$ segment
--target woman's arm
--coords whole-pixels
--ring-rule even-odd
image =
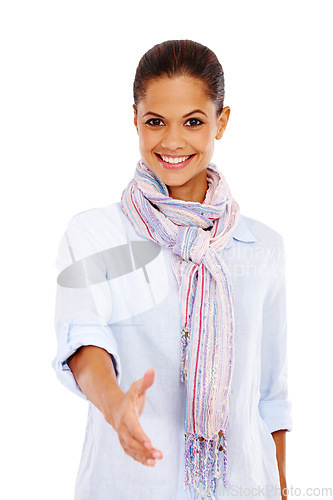
[[[102,413],[105,417],[109,415],[107,419],[111,424],[112,416],[112,407],[121,396],[123,394],[118,383],[112,361],[109,353],[105,350],[92,345],[80,347],[73,356],[69,358],[67,363],[71,370],[80,388],[85,395]]]
[[[286,474],[286,430],[278,430],[272,433],[272,434],[276,447],[276,454],[278,465],[280,481],[282,500],[287,500],[287,495],[283,493],[287,493]]]
[[[158,450],[153,448],[151,442],[144,432],[140,424],[139,417],[144,409],[146,390],[154,383],[154,370],[148,369],[142,379],[132,383],[128,391],[124,393],[119,386],[110,354],[106,350],[89,344],[78,349],[74,355],[69,358],[68,364],[81,390],[85,395],[101,412],[106,420],[115,430],[118,434],[119,440],[125,452],[145,465],[155,465],[155,458],[162,458],[162,453]]]
[[[276,456],[280,481],[282,499],[286,500],[287,496],[282,493],[287,493],[286,486],[286,431],[292,430],[291,404],[288,399],[287,332],[286,291],[284,241],[280,235],[279,240],[271,249],[273,256],[273,262],[269,285],[266,292],[263,306],[262,329],[261,358],[261,374],[259,410],[260,414],[272,435],[276,446]]]

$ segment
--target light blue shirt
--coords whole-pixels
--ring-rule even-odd
[[[105,349],[112,355],[120,386],[125,392],[133,381],[140,379],[148,368],[155,368],[155,383],[148,389],[145,408],[140,418],[142,426],[156,448],[162,450],[164,458],[157,461],[155,467],[146,467],[125,454],[119,442],[117,434],[94,405],[89,402],[87,427],[76,484],[75,500],[183,500],[190,498],[183,488],[184,472],[184,406],[185,386],[180,381],[180,319],[177,282],[171,266],[170,250],[140,236],[122,211],[120,202],[107,207],[90,209],[72,217],[60,242],[56,264],[59,274],[57,281],[55,321],[58,347],[53,366],[61,382],[76,394],[86,399],[77,384],[67,363],[68,358],[82,345],[94,345]],[[231,274],[234,289],[235,331],[234,343],[235,363],[231,388],[229,422],[227,436],[229,490],[224,490],[221,479],[215,498],[281,498],[275,444],[271,432],[281,429],[292,430],[291,407],[287,391],[287,340],[284,243],[280,234],[257,220],[242,215],[227,246],[219,252]]]

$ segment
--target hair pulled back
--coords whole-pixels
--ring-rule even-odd
[[[200,79],[205,85],[208,97],[215,103],[217,115],[219,115],[223,108],[224,94],[224,74],[222,66],[214,52],[205,46],[197,42],[190,40],[169,40],[154,46],[143,55],[139,62],[136,72],[133,87],[134,102],[136,107],[144,97],[148,83],[153,80],[163,77],[167,77],[172,78],[180,76],[187,76]]]

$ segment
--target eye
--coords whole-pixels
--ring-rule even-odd
[[[160,122],[161,123],[163,124],[162,120],[158,118],[154,118],[147,120],[145,123],[152,126],[160,126]]]
[[[200,120],[196,118],[191,118],[185,123],[190,123],[189,127],[192,128],[194,128],[199,126],[204,123]]]

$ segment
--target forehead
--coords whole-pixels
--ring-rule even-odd
[[[201,79],[185,76],[180,76],[173,78],[165,77],[153,80],[148,83],[145,90],[145,95],[139,104],[138,109],[140,112],[140,107],[143,112],[150,111],[156,112],[160,114],[167,113],[183,114],[197,108],[203,109],[208,112],[214,112],[214,104],[208,96],[206,84]]]

